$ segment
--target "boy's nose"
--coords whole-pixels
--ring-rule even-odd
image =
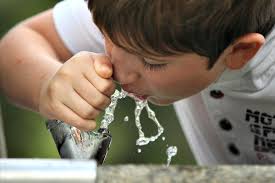
[[[123,69],[118,67],[119,68],[114,67],[113,70],[113,78],[117,83],[122,85],[129,84],[136,82],[139,78],[139,74],[136,72],[132,72],[129,70],[128,69],[124,70]]]
[[[132,59],[132,61],[126,60],[123,59],[123,60],[114,57],[112,58],[113,70],[113,79],[119,84],[123,84],[123,85],[127,84],[131,84],[136,82],[140,77],[138,66]]]
[[[118,47],[114,46],[111,47],[113,48],[109,50],[111,61],[113,65],[113,79],[118,82],[116,83],[123,84],[131,84],[135,82],[140,78],[140,74],[139,73],[140,67],[137,60],[136,56],[133,55],[126,52],[122,49]]]

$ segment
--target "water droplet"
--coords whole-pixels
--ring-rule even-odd
[[[163,136],[162,139],[164,142],[166,138]]]
[[[171,146],[167,148],[166,153],[168,157],[167,158],[167,165],[166,166],[168,167],[170,165],[172,157],[176,155],[177,153],[177,147],[175,146]]]
[[[142,150],[141,149],[137,149],[137,152],[140,153],[141,153]]]
[[[129,121],[129,117],[127,116],[124,117],[124,122],[128,122]]]

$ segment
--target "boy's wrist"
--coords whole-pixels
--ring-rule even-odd
[[[47,86],[50,81],[62,66],[64,64],[57,60],[56,60],[50,65],[49,65],[50,67],[48,68],[46,73],[42,75],[40,81],[40,86],[37,95],[35,95],[34,102],[35,106],[35,110],[38,112],[40,112],[40,108],[41,104],[40,101],[42,101],[41,98],[41,94],[44,88],[47,87]]]

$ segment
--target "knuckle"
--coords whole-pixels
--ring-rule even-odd
[[[106,97],[103,98],[105,99],[101,99],[96,102],[96,106],[101,109],[103,110],[104,108],[110,104],[110,99]]]
[[[48,107],[49,109],[49,111],[56,113],[62,112],[60,110],[60,108],[59,106],[56,101],[55,103],[52,99],[49,103]]]
[[[81,57],[89,55],[89,52],[85,51],[81,51],[75,55],[77,56],[75,57]]]
[[[111,100],[112,99],[108,98],[104,100],[104,107],[110,106],[109,105],[111,102]]]
[[[60,85],[60,83],[58,81],[54,80],[52,80],[49,84],[47,92],[48,92],[48,96],[53,97],[59,89]]]
[[[106,95],[111,95],[113,93],[114,89],[115,88],[113,83],[110,81],[109,81],[102,83],[102,84],[99,90],[100,90],[100,92],[104,93]]]
[[[111,101],[112,100],[109,99],[105,100],[105,102],[102,106],[102,110],[103,110],[109,106],[111,102]]]
[[[74,66],[72,67],[70,68],[73,68],[78,67],[87,69],[87,64],[92,64],[94,61],[94,59],[90,52],[84,51],[82,51],[73,56],[70,60],[71,64],[69,64]],[[93,69],[93,67],[89,67],[89,69]],[[75,70],[72,71],[75,72]]]
[[[116,89],[116,86],[113,82],[110,89],[110,91],[109,96],[113,94],[114,93]]]
[[[88,130],[94,130],[96,127],[96,122],[94,121],[89,121],[88,124]]]
[[[63,68],[59,70],[57,75],[58,77],[59,78],[63,80],[69,80],[70,79],[72,74],[71,70],[67,67],[63,67]]]
[[[88,58],[89,56],[89,52],[85,51],[81,51],[75,55],[72,59],[73,61],[77,61],[80,60],[84,58]]]
[[[82,112],[81,116],[85,119],[92,119],[96,118],[99,113],[96,109],[92,108],[89,110],[82,111]]]

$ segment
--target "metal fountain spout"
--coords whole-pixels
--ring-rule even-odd
[[[96,131],[85,132],[78,129],[69,125],[62,121],[58,120],[48,120],[46,123],[47,128],[51,133],[54,140],[59,153],[60,157],[66,159],[95,159],[97,162],[97,164],[103,164],[104,161],[109,149],[111,143],[112,137],[108,129],[106,128],[100,128]]]

